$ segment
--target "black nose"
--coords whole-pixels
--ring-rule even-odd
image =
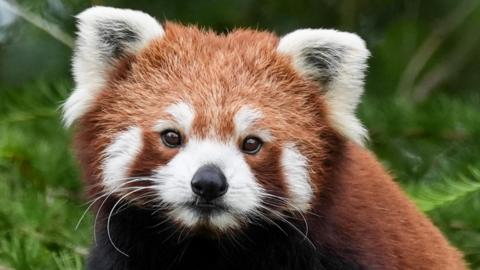
[[[200,167],[194,175],[191,182],[191,185],[193,192],[205,200],[210,201],[215,199],[225,194],[228,188],[226,178],[221,169],[214,165],[205,165]]]

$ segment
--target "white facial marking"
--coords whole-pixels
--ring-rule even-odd
[[[117,59],[127,54],[135,54],[148,45],[150,41],[164,35],[164,31],[162,27],[154,18],[147,14],[139,11],[106,7],[92,7],[77,15],[78,21],[78,28],[75,52],[73,59],[73,72],[76,86],[74,91],[64,104],[63,109],[64,113],[63,118],[66,127],[70,126],[76,120],[86,113],[106,83],[109,75]]]
[[[239,223],[236,219],[235,217],[230,214],[219,214],[221,215],[216,215],[212,217],[210,222],[215,225],[215,226],[221,230],[227,230],[233,228],[239,227]]]
[[[287,185],[290,196],[290,202],[295,210],[305,211],[309,209],[311,200],[313,196],[313,190],[312,188],[308,170],[308,162],[305,156],[300,153],[293,144],[287,144],[284,148],[282,153],[281,162]]]
[[[198,221],[199,223],[200,218],[195,213],[188,209],[184,207],[180,207],[173,209],[170,213],[174,218],[174,220],[183,224],[186,226],[190,227],[196,225]]]
[[[244,106],[237,112],[234,118],[235,132],[237,137],[241,137],[249,135],[255,135],[261,138],[265,142],[273,140],[271,133],[267,130],[255,128],[254,125],[263,118],[263,114],[260,110],[253,108],[249,106]]]
[[[190,104],[183,102],[178,102],[167,107],[166,112],[172,116],[174,120],[162,120],[158,121],[154,128],[156,131],[160,132],[166,129],[171,128],[176,128],[182,131],[187,134],[189,133],[193,123],[195,115],[195,111]]]
[[[162,201],[176,208],[181,208],[170,213],[174,219],[179,220],[184,224],[188,226],[194,220],[191,215],[197,215],[190,210],[185,208],[185,204],[191,203],[195,201],[194,195],[191,189],[191,181],[193,176],[198,169],[204,165],[211,164],[218,166],[224,174],[228,182],[229,187],[227,193],[221,198],[226,206],[230,208],[232,213],[239,214],[246,214],[255,209],[260,203],[260,197],[263,192],[263,188],[256,182],[255,177],[244,159],[243,154],[239,151],[234,143],[226,143],[211,139],[199,140],[192,137],[184,148],[180,149],[178,154],[165,165],[157,169],[154,177],[158,179],[158,188],[159,195]],[[232,214],[225,212],[211,218],[210,223],[219,229],[224,230],[238,225]]]
[[[288,34],[281,39],[277,48],[280,53],[286,54],[292,57],[294,68],[301,74],[311,79],[322,81],[322,88],[326,91],[324,95],[329,109],[329,118],[336,129],[346,137],[362,146],[368,136],[367,131],[355,114],[356,109],[364,90],[363,88],[365,73],[367,67],[366,60],[370,54],[363,40],[355,34],[328,29],[300,29]]]
[[[141,150],[143,145],[142,130],[138,127],[131,127],[125,131],[121,132],[114,138],[112,142],[105,150],[103,154],[104,158],[103,165],[103,185],[111,192],[117,189],[121,184],[125,182],[129,170],[135,159]]]

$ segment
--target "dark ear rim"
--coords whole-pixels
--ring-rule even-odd
[[[326,43],[319,47],[310,47],[304,48],[300,54],[304,59],[305,64],[309,66],[312,69],[318,71],[316,73],[311,75],[312,79],[322,84],[327,84],[333,80],[337,75],[338,77],[339,67],[343,59],[342,59],[345,49],[337,44],[330,44]]]

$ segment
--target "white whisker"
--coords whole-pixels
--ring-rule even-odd
[[[107,224],[106,229],[107,227],[107,234],[110,242],[115,249],[122,254],[127,257],[129,257],[129,255],[124,252],[116,246],[111,237],[110,229],[110,225],[111,219],[113,212],[119,203],[125,198],[130,195],[134,193],[145,189],[150,187],[138,187],[138,188],[132,191],[127,193],[118,199],[118,200],[114,205],[110,211],[109,216],[108,214]]]

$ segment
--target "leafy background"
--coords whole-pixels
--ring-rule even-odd
[[[74,32],[74,14],[92,5],[106,5],[144,10],[162,20],[168,19],[211,27],[222,33],[238,26],[272,30],[281,35],[301,27],[327,27],[356,32],[366,39],[372,54],[364,101],[359,110],[360,116],[370,130],[371,140],[369,145],[421,209],[426,212],[447,236],[452,243],[464,252],[473,269],[480,269],[480,98],[478,77],[480,69],[480,0],[451,1],[385,0],[358,1],[306,0],[155,1],[139,0],[132,1],[26,0],[16,2],[0,0],[0,269],[82,269],[87,248],[91,242],[90,215],[75,229],[77,222],[86,208],[77,168],[70,149],[70,133],[61,127],[58,107],[72,89],[70,70],[71,45]]]

